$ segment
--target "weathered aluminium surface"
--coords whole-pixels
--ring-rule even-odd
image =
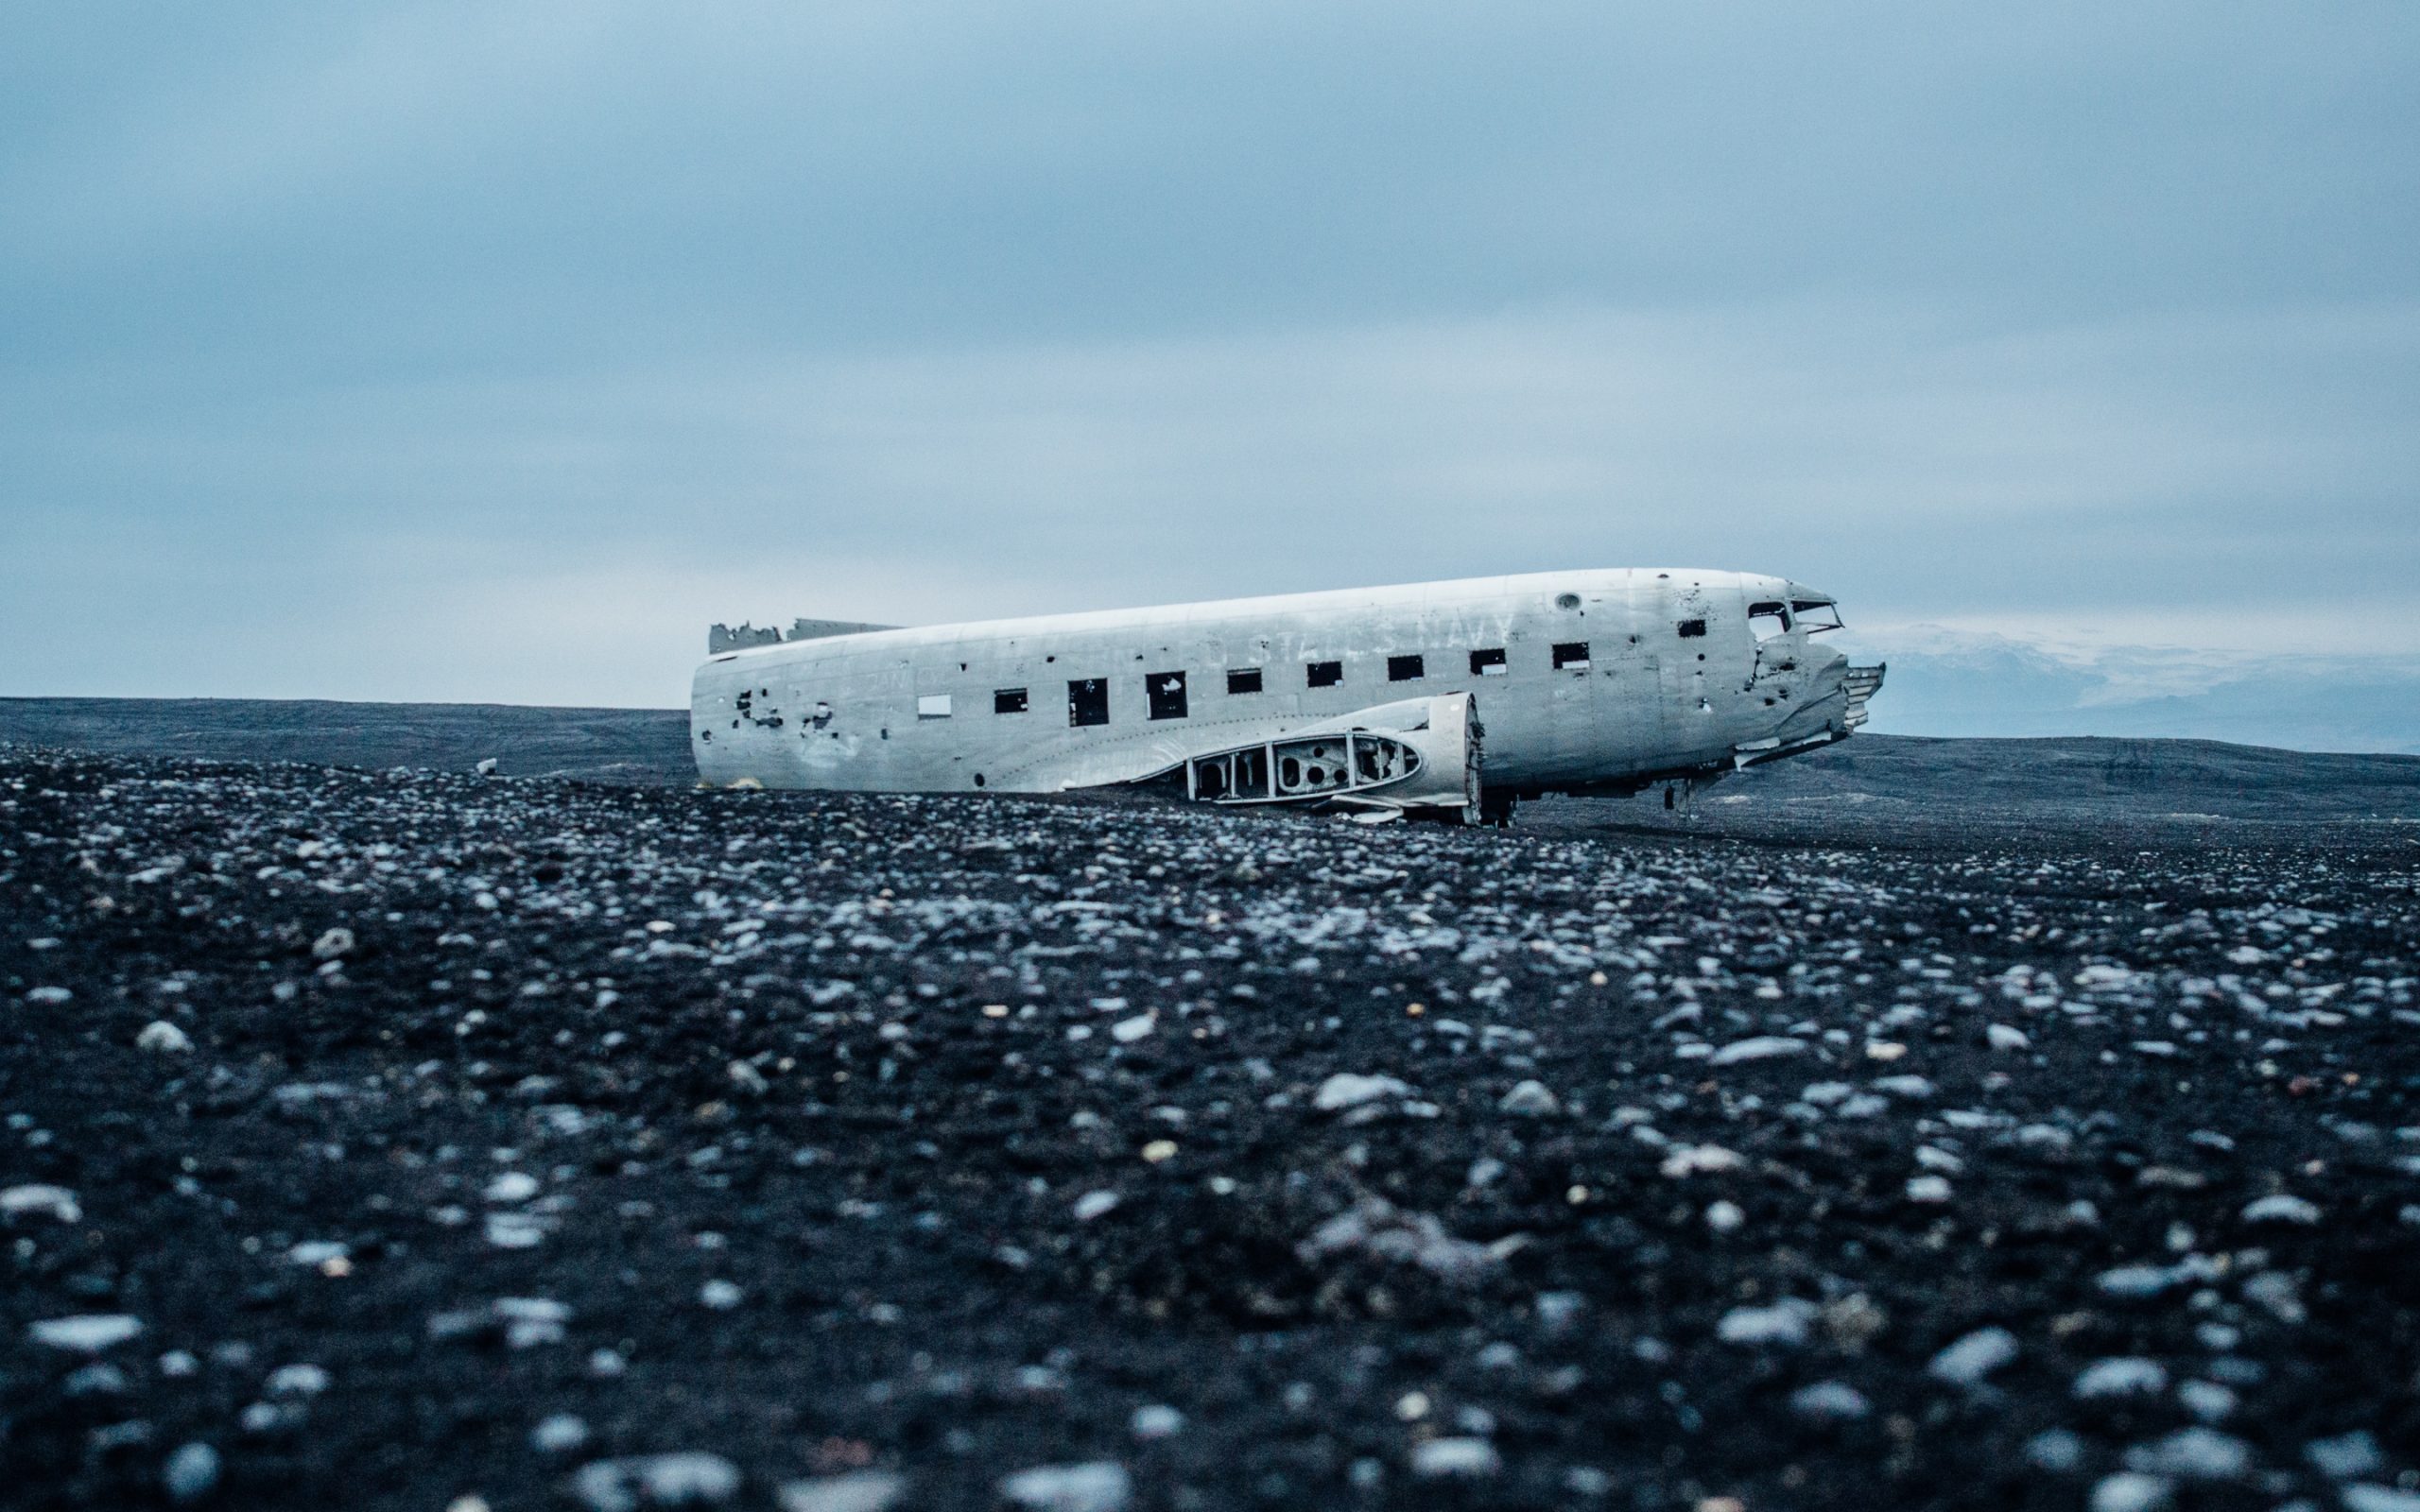
[[[1882,669],[1854,667],[1812,638],[1840,622],[1831,597],[1779,577],[1688,569],[1564,572],[867,632],[804,621],[792,638],[719,627],[693,682],[691,732],[699,772],[711,783],[864,791],[1055,791],[1159,781],[1189,799],[1224,803],[1299,802],[1478,815],[1483,793],[1497,808],[1542,792],[1634,791],[1658,781],[1709,782],[1740,767],[1841,740],[1860,725]],[[1402,750],[1391,766],[1373,761],[1356,732]],[[1287,744],[1324,734],[1323,750]]]

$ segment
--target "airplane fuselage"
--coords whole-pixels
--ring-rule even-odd
[[[723,652],[700,666],[693,682],[692,749],[706,782],[847,790],[1040,792],[1142,781],[1204,752],[1333,724],[1375,706],[1467,692],[1484,733],[1483,782],[1491,794],[1637,787],[1670,777],[1705,776],[1846,736],[1863,718],[1863,693],[1841,656],[1810,642],[1811,619],[1837,621],[1828,597],[1777,577],[1715,571],[1617,569],[1560,572],[829,635]]]

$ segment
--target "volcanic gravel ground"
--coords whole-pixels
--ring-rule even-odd
[[[837,1512],[905,1507],[1977,1506],[2420,1508],[2420,1108],[2413,836],[2397,826],[2066,833],[2055,844],[1934,830],[1890,848],[1655,833],[1526,833],[1028,800],[709,793],[19,753],[0,755],[1,1107],[0,1499],[10,1503],[628,1510],[674,1502]]]

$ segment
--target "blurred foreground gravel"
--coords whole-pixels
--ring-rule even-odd
[[[17,752],[0,754],[0,1501],[9,1504],[483,1508],[1354,1507],[2280,1506],[2420,1510],[2419,834],[2396,823],[1910,831],[1828,840],[1814,811],[1758,839],[1556,822],[1509,833],[1040,801],[727,794]]]

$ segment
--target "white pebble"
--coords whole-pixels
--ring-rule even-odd
[[[1865,1418],[1871,1410],[1867,1400],[1852,1386],[1838,1381],[1823,1381],[1803,1387],[1790,1395],[1789,1403],[1792,1410],[1802,1416],[1819,1419],[1850,1420]]]
[[[175,1023],[163,1020],[150,1022],[138,1035],[135,1041],[136,1047],[147,1052],[164,1054],[187,1054],[194,1048],[189,1036]]]
[[[1166,1404],[1148,1404],[1135,1409],[1130,1419],[1130,1431],[1138,1438],[1151,1439],[1169,1436],[1181,1431],[1184,1422],[1184,1415],[1178,1410]]]
[[[1428,1439],[1417,1445],[1412,1452],[1411,1468],[1416,1475],[1426,1478],[1481,1478],[1495,1475],[1501,1468],[1500,1455],[1488,1439],[1465,1436]]]
[[[143,1331],[143,1324],[134,1317],[122,1314],[87,1314],[35,1321],[27,1328],[33,1342],[55,1348],[89,1353],[98,1352],[132,1338]]]
[[[2006,1329],[1989,1326],[1960,1338],[1937,1353],[1927,1366],[1928,1374],[1947,1383],[1969,1386],[1980,1384],[1989,1375],[2014,1362],[2020,1350],[2015,1337]]]
[[[2285,1194],[2277,1194],[2253,1201],[2241,1211],[2240,1217],[2247,1223],[2282,1223],[2308,1227],[2318,1224],[2321,1215],[2319,1208],[2307,1200]]]
[[[1083,1194],[1073,1204],[1073,1216],[1080,1222],[1088,1222],[1100,1217],[1116,1208],[1122,1200],[1116,1192],[1106,1190],[1096,1190]]]
[[[533,1428],[530,1437],[532,1447],[543,1452],[557,1453],[578,1449],[588,1440],[589,1431],[583,1419],[572,1414],[559,1413],[544,1418]]]
[[[1509,1091],[1498,1104],[1499,1111],[1518,1116],[1548,1116],[1561,1112],[1561,1105],[1555,1094],[1541,1082],[1532,1079],[1520,1081]]]
[[[1806,1042],[1797,1039],[1775,1036],[1763,1036],[1737,1040],[1724,1045],[1711,1055],[1706,1062],[1711,1066],[1726,1066],[1754,1060],[1803,1054],[1807,1048]]]
[[[777,1497],[783,1512],[885,1512],[904,1495],[907,1486],[906,1478],[892,1471],[864,1470],[793,1482],[782,1486]]]
[[[1041,1466],[1011,1474],[998,1483],[1001,1495],[1006,1500],[1037,1512],[1122,1512],[1132,1499],[1132,1478],[1123,1466],[1114,1462],[1102,1461],[1065,1466]]]
[[[80,1222],[81,1211],[74,1193],[62,1187],[47,1184],[26,1184],[0,1190],[0,1218],[11,1220],[24,1215],[40,1214],[66,1224]]]
[[[163,1471],[163,1484],[171,1501],[189,1502],[204,1496],[216,1486],[219,1474],[219,1455],[210,1444],[189,1441],[168,1456]]]
[[[2172,1492],[2172,1484],[2165,1478],[2135,1472],[2122,1472],[2105,1477],[2094,1486],[2089,1502],[2090,1512],[2152,1512],[2169,1504]]]
[[[1383,1074],[1370,1075],[1339,1072],[1322,1082],[1314,1094],[1314,1107],[1321,1111],[1338,1111],[1388,1097],[1409,1095],[1413,1089],[1397,1078]]]
[[[2097,1361],[2077,1375],[2071,1387],[2074,1397],[2086,1400],[2128,1396],[2157,1395],[2165,1390],[2169,1377],[2165,1367],[2155,1361],[2137,1357],[2115,1357]]]
[[[728,1310],[737,1307],[743,1298],[743,1293],[740,1287],[727,1280],[716,1279],[707,1281],[700,1288],[699,1298],[703,1305],[714,1310]]]

